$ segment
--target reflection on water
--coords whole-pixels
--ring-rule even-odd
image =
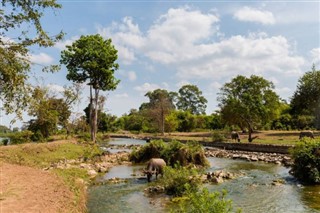
[[[118,178],[125,179],[130,178],[137,177],[141,176],[141,171],[144,167],[144,165],[135,166],[121,165],[122,166],[117,166],[110,169],[108,173],[107,173],[103,176],[103,180],[105,180],[113,178]]]
[[[145,182],[133,179],[127,183],[116,184],[112,184],[97,186],[93,186],[89,188],[88,194],[89,194],[87,206],[90,213],[105,213],[103,212],[121,213],[125,212],[128,213],[161,212],[165,212],[161,207],[157,206],[157,208],[151,204],[148,198],[143,195],[143,190],[146,186]]]
[[[250,162],[239,160],[216,158],[209,158],[210,166],[209,171],[220,170],[224,170],[244,174],[240,177],[215,186],[210,184],[204,185],[211,191],[217,191],[228,190],[228,196],[233,202],[234,209],[241,208],[244,213],[268,212],[269,213],[305,212],[307,213],[320,212],[320,186],[301,186],[289,173],[289,169],[279,165],[256,162]],[[127,183],[99,185],[91,186],[88,191],[88,208],[89,212],[129,212],[137,212],[141,213],[146,212],[167,212],[165,208],[160,205],[151,204],[150,199],[143,195],[143,191],[147,186],[147,182],[145,178],[140,178],[141,170],[144,165],[138,166],[123,166],[113,167],[108,173],[101,177],[99,181],[116,177],[121,178],[130,178]],[[145,141],[129,139],[115,139],[113,143],[118,144],[130,144],[145,143]],[[285,184],[274,185],[273,180],[285,180]]]

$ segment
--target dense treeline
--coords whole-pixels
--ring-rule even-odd
[[[305,73],[299,80],[297,89],[294,93],[290,103],[283,100],[275,93],[273,84],[261,77],[253,75],[249,77],[237,76],[221,88],[218,94],[219,110],[209,115],[204,114],[207,101],[196,85],[185,85],[177,92],[173,92],[162,89],[151,91],[145,95],[150,99],[145,103],[141,103],[140,109],[132,109],[127,113],[119,117],[107,113],[103,111],[105,99],[102,95],[97,104],[97,132],[115,132],[122,130],[138,133],[143,132],[147,133],[182,132],[203,131],[220,129],[249,131],[249,135],[255,130],[286,130],[319,129],[320,84],[320,71],[313,66],[311,71]],[[35,118],[25,124],[23,129],[33,132],[31,139],[35,141],[43,140],[54,134],[61,132],[69,134],[77,134],[90,131],[90,103],[84,110],[84,115],[70,121],[71,109],[81,90],[79,85],[75,84],[66,89],[59,99],[45,88],[36,87],[32,95],[35,99],[30,103],[29,114]]]
[[[2,1],[3,6],[7,6],[8,10],[1,10],[2,27],[4,31],[0,33],[0,81],[1,85],[0,96],[3,106],[3,110],[7,113],[15,113],[19,119],[24,111],[33,117],[22,129],[32,131],[32,140],[43,140],[60,131],[68,134],[73,133],[90,132],[91,140],[95,142],[96,132],[114,132],[120,130],[143,132],[160,133],[178,131],[185,132],[215,129],[233,129],[247,131],[249,135],[249,141],[253,140],[251,133],[257,129],[272,129],[279,130],[302,129],[320,129],[320,71],[316,69],[315,65],[299,79],[296,90],[293,94],[289,103],[283,100],[275,93],[273,83],[260,76],[237,76],[224,84],[219,91],[215,91],[218,95],[218,110],[209,115],[205,113],[208,102],[197,85],[184,85],[177,92],[160,89],[150,91],[145,94],[149,101],[140,105],[139,109],[134,109],[120,117],[108,114],[103,111],[103,105],[106,99],[100,92],[115,90],[119,82],[114,75],[119,68],[117,61],[118,53],[113,44],[111,39],[106,39],[99,35],[92,35],[82,36],[61,52],[60,64],[65,66],[67,70],[66,78],[75,83],[72,87],[66,89],[59,96],[49,93],[46,88],[32,85],[28,82],[32,64],[27,57],[31,46],[50,47],[63,38],[64,32],[58,32],[54,35],[48,34],[41,24],[42,17],[48,9],[58,10],[62,6],[55,1],[26,1],[18,3],[14,0]],[[78,84],[87,85],[90,95],[88,106],[85,110],[85,115],[70,119],[73,104],[79,99],[80,91]],[[52,65],[43,69],[46,71],[57,71],[60,66]],[[10,33],[18,34],[15,39],[4,39],[9,37]],[[24,26],[29,26],[25,30]]]

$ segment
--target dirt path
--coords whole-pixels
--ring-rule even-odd
[[[69,212],[72,207],[72,197],[73,195],[70,191],[57,176],[49,172],[29,167],[10,164],[0,162],[0,213],[11,213],[15,212],[20,213],[46,213]]]

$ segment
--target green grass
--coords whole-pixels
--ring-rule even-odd
[[[52,163],[58,162],[58,161],[66,159],[77,159],[81,157],[90,158],[99,153],[97,147],[90,145],[82,145],[71,143],[41,143],[37,144],[33,143],[25,144],[11,146],[1,147],[0,152],[0,159],[10,163],[35,167],[42,168],[48,167]]]

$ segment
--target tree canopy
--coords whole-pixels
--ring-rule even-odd
[[[140,106],[140,110],[143,111],[143,110],[147,111],[148,115],[154,119],[157,123],[160,131],[163,135],[164,134],[165,128],[165,118],[170,112],[172,110],[175,108],[173,101],[174,98],[176,94],[172,92],[168,92],[167,90],[161,89],[156,89],[156,90],[146,93],[145,96],[149,98],[149,102],[148,103],[144,103]]]
[[[253,139],[251,135],[254,128],[269,121],[275,117],[276,108],[279,106],[279,98],[277,94],[273,91],[274,86],[272,82],[268,81],[263,78],[258,76],[252,75],[248,78],[244,76],[239,75],[231,80],[231,82],[225,84],[221,89],[218,97],[219,105],[223,119],[230,125],[239,125],[242,129],[247,128],[249,131],[249,142],[252,142]]]
[[[184,85],[179,89],[178,94],[177,101],[176,105],[179,110],[189,111],[193,114],[205,114],[207,100],[206,99],[202,94],[202,93],[196,85]]]
[[[86,82],[90,89],[90,116],[91,138],[95,142],[97,129],[97,119],[99,104],[99,91],[105,91],[114,90],[119,82],[114,76],[114,72],[120,67],[116,62],[117,58],[117,51],[113,45],[111,39],[105,39],[98,34],[94,35],[82,36],[71,45],[66,47],[66,50],[62,51],[60,63],[66,65],[68,70],[67,79],[78,83],[82,83]]]
[[[29,51],[29,47],[36,45],[43,47],[53,46],[56,41],[61,39],[63,35],[62,31],[54,36],[50,36],[41,24],[41,18],[43,17],[45,9],[57,9],[61,7],[61,5],[56,3],[56,0],[30,0],[26,1],[14,0],[1,0],[0,17],[0,86],[0,97],[3,102],[4,108],[7,113],[16,113],[20,118],[22,111],[28,103],[31,89],[27,82],[30,69]]]
[[[314,64],[311,71],[307,72],[300,78],[298,82],[296,91],[295,91],[291,100],[291,107],[293,115],[297,115],[314,116],[314,123],[316,128],[320,129],[320,70],[316,70]]]

